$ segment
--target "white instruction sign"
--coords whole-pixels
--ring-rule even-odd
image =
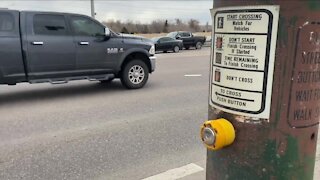
[[[279,14],[279,6],[247,6],[243,7],[238,7],[218,8],[212,10],[212,17],[214,26],[213,43],[213,48],[211,62],[211,75],[210,80],[211,84],[210,89],[211,96],[210,105],[229,113],[258,118],[264,118],[268,119],[270,115],[270,110],[275,53]]]

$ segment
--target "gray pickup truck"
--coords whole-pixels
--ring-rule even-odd
[[[182,31],[175,31],[177,32],[172,32],[166,35],[174,39],[181,40],[183,41],[183,45],[185,49],[189,49],[191,47],[195,47],[197,49],[201,49],[202,45],[205,43],[206,39],[206,37],[204,36],[196,36],[190,32]]]
[[[120,78],[122,83],[126,88],[135,89],[143,87],[146,83],[150,74],[155,70],[155,49],[154,45],[150,40],[139,37],[115,33],[97,21],[87,16],[77,14],[48,12],[40,12],[5,10],[0,10],[0,84],[14,85],[21,82],[38,83],[49,82],[53,84],[65,83],[72,80],[79,80],[83,79],[96,80],[106,83],[111,81],[115,78]]]

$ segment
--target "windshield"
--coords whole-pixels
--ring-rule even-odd
[[[168,34],[167,33],[167,37],[175,38],[178,33],[176,32],[172,32]]]
[[[157,42],[159,40],[158,36],[157,38],[154,38],[150,39],[154,42]]]

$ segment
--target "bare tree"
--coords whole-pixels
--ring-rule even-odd
[[[120,20],[115,21],[111,20],[110,20],[106,22],[104,21],[105,22],[101,22],[109,28],[116,32],[120,32],[122,29],[124,25],[123,24]]]
[[[169,24],[167,19],[166,21],[165,19],[165,22],[162,32],[167,33],[168,33]]]
[[[115,21],[113,20],[105,21],[102,23],[111,29],[116,32],[131,33],[166,33],[174,31],[191,31],[195,32],[204,31],[210,31],[211,27],[208,22],[204,25],[200,25],[199,21],[194,19],[190,19],[189,21],[185,22],[178,18],[177,19],[169,21],[170,20],[155,20],[153,21],[149,24],[142,23],[137,21],[137,22],[130,21],[122,22],[119,20]]]
[[[121,33],[123,33],[128,34],[129,32],[125,26],[124,26],[121,31]]]
[[[137,33],[137,29],[135,23],[132,21],[128,21],[125,23],[125,27],[128,29],[129,33],[133,34],[136,33]]]
[[[199,21],[194,19],[190,19],[188,22],[189,27],[191,30],[191,31],[195,32],[199,32],[200,30],[200,24],[199,26],[200,22]]]
[[[174,27],[170,30],[173,31],[187,31],[189,30],[188,25],[181,20],[182,19],[177,18],[176,20],[175,18],[175,23]]]
[[[164,20],[154,20],[153,22],[152,20],[150,27],[151,33],[161,33],[163,29],[163,26],[165,22]]]

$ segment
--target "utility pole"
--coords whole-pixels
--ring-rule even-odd
[[[210,86],[208,121],[203,124],[201,131],[201,138],[207,148],[207,155],[206,176],[207,180],[218,180],[222,179],[235,180],[245,179],[285,180],[298,179],[313,180],[320,113],[320,70],[318,53],[320,48],[320,1],[314,0],[241,0],[214,0],[214,5],[211,11],[213,23],[212,43],[209,86]]]
[[[94,0],[90,0],[91,2],[91,17],[94,18],[95,18],[95,13]]]

